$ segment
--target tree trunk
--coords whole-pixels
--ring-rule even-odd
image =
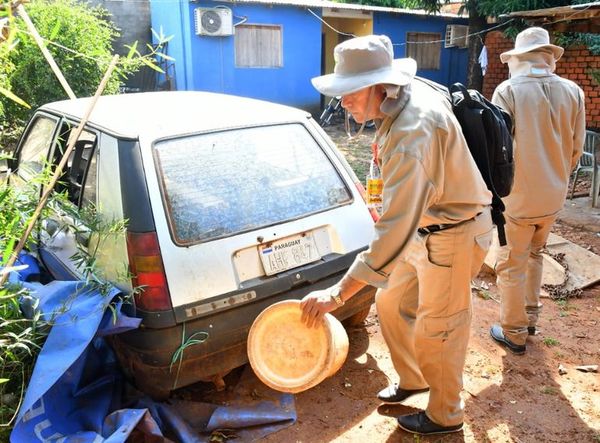
[[[470,38],[468,51],[469,55],[468,59],[467,78],[467,87],[481,92],[483,87],[483,78],[481,68],[479,64],[478,59],[482,49],[485,36],[482,32],[487,26],[486,17],[480,14],[476,8],[476,2],[472,1],[467,4],[469,15],[469,22],[468,20]]]

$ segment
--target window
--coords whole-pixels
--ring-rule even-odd
[[[406,55],[416,60],[418,68],[422,70],[440,70],[441,43],[442,37],[440,33],[431,33],[409,32],[407,35]]]
[[[351,201],[351,194],[322,149],[303,126],[298,124],[288,124],[217,132],[162,141],[155,145],[156,162],[172,232],[177,244],[184,245],[202,242],[288,221],[345,204]]]
[[[98,149],[94,149],[94,142],[88,145],[90,149],[84,150],[82,158],[86,165],[87,163],[87,170],[84,175],[81,202],[81,206],[97,205],[96,197],[97,195],[97,163]]]
[[[55,129],[57,125],[57,120],[43,116],[35,119],[27,133],[19,154],[19,174],[26,179],[40,173],[43,169],[44,165],[47,160]]]
[[[90,131],[83,130],[71,151],[59,183],[56,187],[57,191],[62,191],[66,190],[70,201],[77,205],[85,206],[89,204],[96,204],[97,171],[96,156],[96,134]],[[57,139],[56,145],[53,156],[55,164],[59,163],[68,145],[68,141],[71,135],[75,131],[76,125],[68,122],[62,124],[60,135]]]
[[[235,29],[235,61],[236,67],[259,68],[277,68],[283,66],[282,42],[282,37],[281,26],[271,25],[238,25]]]

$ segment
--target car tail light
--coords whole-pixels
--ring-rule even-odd
[[[355,184],[361,196],[366,203],[366,193],[365,189],[361,183],[360,181],[356,181]],[[375,209],[373,208],[369,208],[369,211],[374,222],[377,222],[379,219],[379,215]]]
[[[134,287],[142,287],[142,291],[135,298],[137,308],[146,311],[159,311],[168,310],[172,308],[161,255],[156,232],[138,233],[127,231],[127,247],[129,259],[129,263],[132,276],[132,283]]]

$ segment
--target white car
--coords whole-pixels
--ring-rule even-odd
[[[65,227],[74,223],[68,211],[58,220],[44,220],[45,230],[40,233],[40,259],[55,279],[81,279],[83,274],[73,259],[78,244],[98,249],[97,270],[126,293],[139,286],[143,291],[135,296],[129,313],[142,318],[141,328],[117,335],[112,344],[126,372],[130,374],[139,388],[160,399],[172,390],[205,379],[219,383],[227,372],[247,362],[246,341],[251,323],[264,308],[283,299],[299,299],[311,291],[332,285],[346,272],[357,253],[365,249],[372,238],[374,216],[365,205],[362,186],[341,154],[309,113],[293,108],[248,98],[201,92],[155,92],[100,97],[67,165],[60,189],[66,189],[73,208],[94,204],[105,220],[127,219],[126,234],[97,244],[92,236]],[[57,163],[69,137],[85,114],[90,97],[47,104],[36,111],[19,143],[13,165],[15,181],[28,180],[32,172],[39,171],[45,159]],[[334,313],[340,319],[355,323],[363,321],[374,299],[375,288],[367,287]],[[187,340],[203,338],[190,347]],[[124,278],[123,269],[129,269],[131,278]],[[173,357],[185,346],[181,359]]]

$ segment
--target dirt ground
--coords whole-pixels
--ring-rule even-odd
[[[526,355],[517,356],[507,352],[492,341],[489,335],[490,326],[499,321],[499,297],[493,275],[481,273],[474,282],[473,299],[473,320],[464,376],[465,427],[460,433],[427,437],[415,436],[398,429],[396,416],[417,412],[427,406],[428,394],[419,394],[400,406],[382,405],[376,398],[376,392],[398,380],[385,345],[374,306],[363,327],[348,329],[350,347],[348,356],[341,370],[312,389],[295,395],[297,421],[294,425],[269,435],[261,441],[276,443],[285,442],[305,443],[348,442],[374,443],[409,442],[477,443],[600,442],[600,377],[598,373],[579,371],[576,366],[600,364],[600,284],[585,290],[580,297],[561,301],[545,298],[537,335],[529,338]],[[326,128],[363,182],[371,153],[369,148],[374,130],[365,130],[364,135],[349,141],[341,125]],[[600,255],[600,225],[590,231],[557,222],[553,232]],[[589,187],[589,177],[582,177],[575,194],[583,194]]]
[[[441,436],[419,438],[399,429],[394,418],[426,408],[428,396],[424,393],[407,401],[405,406],[384,406],[374,397],[379,390],[397,379],[380,330],[376,312],[372,309],[365,326],[349,330],[350,348],[348,358],[340,371],[314,388],[295,396],[298,419],[296,424],[267,437],[266,442],[515,442],[600,442],[600,374],[576,370],[577,365],[600,365],[600,286],[585,289],[579,298],[560,301],[543,298],[544,308],[540,319],[538,336],[530,337],[526,355],[518,356],[508,353],[492,341],[489,335],[489,327],[499,319],[499,298],[492,274],[480,274],[475,283],[488,289],[473,292],[473,320],[471,337],[464,374],[465,425],[463,432]],[[357,140],[349,142],[339,127],[327,129],[356,170],[356,162],[362,162],[364,167],[370,155],[369,145],[373,132],[368,130]],[[596,253],[600,253],[599,225],[597,232],[582,231],[563,224],[557,224],[554,232]],[[584,190],[585,177],[577,189]]]

